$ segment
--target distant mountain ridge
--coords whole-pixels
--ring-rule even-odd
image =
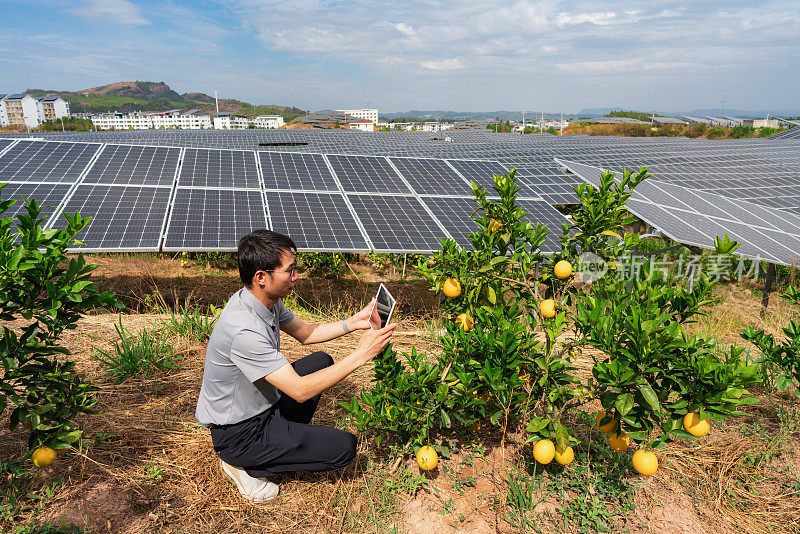
[[[718,116],[723,115],[744,118],[762,118],[766,115],[784,117],[795,117],[800,116],[800,110],[764,110],[758,111],[734,109],[714,109],[698,109],[689,112],[683,111],[677,112],[673,111],[641,110],[622,106],[620,107],[596,108],[585,108],[576,113],[563,113],[564,119],[573,119],[581,117],[588,117],[595,118],[602,117],[613,111],[638,111],[648,114],[655,114],[661,116]],[[522,117],[522,111],[463,112],[455,111],[432,110],[411,110],[406,112],[386,113],[380,113],[380,119],[389,120],[399,117],[411,117],[433,121],[438,120],[452,120],[463,121],[489,119],[512,120],[520,121]],[[526,114],[526,120],[534,120],[541,115],[541,111],[535,111],[529,110]],[[556,119],[561,117],[561,112],[544,112],[545,119]]]
[[[65,91],[34,89],[28,89],[24,93],[34,96],[59,95],[70,103],[71,112],[90,112],[99,113],[103,112],[164,111],[172,109],[199,109],[200,113],[213,114],[216,110],[214,98],[203,93],[195,92],[180,94],[171,89],[165,82],[124,81],[77,91]],[[306,114],[306,111],[291,106],[263,105],[255,105],[233,99],[219,99],[219,110],[247,116],[264,115],[281,115],[288,121],[298,116]]]

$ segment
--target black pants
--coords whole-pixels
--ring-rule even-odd
[[[325,471],[343,467],[352,462],[356,454],[356,437],[348,432],[328,427],[309,424],[319,402],[319,395],[303,403],[299,403],[283,393],[278,402],[263,413],[238,423],[210,428],[214,448],[220,458],[230,465],[242,468],[252,477],[270,477],[284,472],[303,471]],[[301,376],[310,374],[333,364],[333,359],[326,352],[316,352],[293,363],[294,370]]]

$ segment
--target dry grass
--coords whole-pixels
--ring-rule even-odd
[[[502,450],[498,433],[486,429],[467,446],[442,462],[442,469],[427,477],[428,488],[411,496],[413,462],[407,461],[393,476],[388,473],[393,459],[382,457],[371,441],[361,436],[358,459],[343,471],[321,474],[304,474],[280,477],[281,495],[276,501],[257,506],[243,501],[221,474],[208,431],[197,424],[193,414],[202,378],[204,346],[184,339],[174,339],[175,350],[182,355],[182,368],[149,380],[131,379],[119,386],[100,377],[103,368],[91,358],[91,347],[107,347],[115,335],[116,315],[93,315],[82,320],[78,329],[67,334],[65,340],[79,366],[100,388],[98,414],[81,418],[80,425],[85,434],[83,449],[60,457],[53,467],[37,471],[33,489],[40,490],[60,476],[65,483],[41,511],[26,511],[14,520],[15,525],[61,519],[104,532],[383,532],[395,525],[407,532],[451,532],[456,526],[476,532],[506,532],[514,530],[502,517],[507,467],[526,463],[525,434],[512,429]],[[750,407],[752,413],[742,422],[751,433],[744,435],[733,427],[716,427],[702,445],[691,442],[672,443],[659,452],[663,468],[636,491],[638,508],[634,517],[620,518],[619,524],[637,531],[672,532],[671,521],[678,517],[686,529],[711,525],[720,531],[789,532],[800,529],[800,481],[795,474],[800,466],[797,437],[781,432],[765,403]],[[745,324],[761,325],[775,333],[791,312],[774,297],[767,320],[758,319],[760,297],[735,286],[727,288],[726,300],[713,308],[711,316],[692,327],[730,343],[738,342],[735,333]],[[349,399],[371,381],[372,369],[366,365],[325,394],[314,422],[346,429],[345,414],[337,402]],[[402,352],[416,346],[434,357],[439,351],[432,323],[406,313],[397,331],[395,347]],[[304,302],[315,302],[314,313],[300,312],[308,320],[340,319],[346,309],[361,302],[356,297],[336,305],[336,284],[315,280]],[[27,434],[20,430],[8,435],[6,414],[0,422],[0,456],[18,455],[24,450]],[[547,531],[562,529],[562,519],[553,519],[553,511],[562,496],[546,494],[537,509]],[[353,350],[357,336],[347,336],[320,346],[338,360]],[[158,321],[161,315],[123,315],[124,325],[134,331]],[[281,348],[291,361],[313,351],[284,336]],[[589,375],[592,359],[587,351],[576,361],[580,375]],[[473,446],[486,448],[472,466],[464,462]],[[341,288],[368,295],[372,281]],[[475,479],[475,485],[465,490],[456,484],[458,477]],[[577,419],[570,421],[578,435],[592,437]],[[408,308],[417,290],[406,288]],[[568,468],[546,476],[573,476]],[[106,272],[106,284],[111,284],[117,275]],[[153,280],[168,279],[152,272]],[[134,285],[125,290],[134,295]]]

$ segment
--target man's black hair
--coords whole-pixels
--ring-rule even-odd
[[[297,248],[291,237],[268,230],[257,230],[239,239],[237,261],[241,280],[246,287],[251,288],[254,275],[258,270],[272,271],[281,265],[281,257],[284,251],[296,252]]]

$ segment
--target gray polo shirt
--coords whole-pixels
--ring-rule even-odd
[[[242,288],[230,298],[214,327],[208,345],[201,388],[195,415],[200,424],[206,426],[210,424],[224,425],[242,421],[265,411],[279,399],[281,393],[263,378],[289,362],[280,352],[280,326],[294,319],[294,314],[286,308],[280,300],[269,310],[246,288]]]

